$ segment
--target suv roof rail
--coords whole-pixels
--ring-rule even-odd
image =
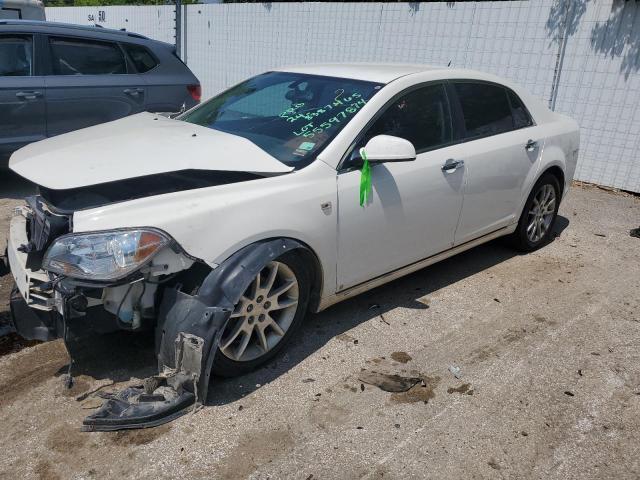
[[[32,20],[0,20],[0,26],[5,25],[33,26],[52,27],[74,30],[78,30],[92,32],[115,34],[137,38],[144,39],[149,39],[146,36],[139,34],[122,30],[110,29],[97,25],[92,26],[90,25],[81,25],[56,22]]]

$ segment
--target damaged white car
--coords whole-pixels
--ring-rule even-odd
[[[63,337],[68,344],[82,339],[83,331],[146,330],[155,337],[160,374],[140,388],[132,387],[111,398],[97,413],[85,419],[85,429],[103,430],[155,425],[177,417],[191,404],[205,400],[211,374],[237,375],[261,365],[283,348],[309,311],[320,311],[337,302],[495,238],[509,235],[521,250],[534,250],[549,240],[560,202],[567,192],[575,170],[579,144],[577,123],[552,111],[510,82],[478,72],[410,65],[357,65],[295,66],[253,77],[174,119],[144,113],[31,144],[12,155],[9,168],[38,185],[39,191],[12,219],[8,250],[9,263],[17,286],[11,301],[15,327],[24,337],[45,340]]]

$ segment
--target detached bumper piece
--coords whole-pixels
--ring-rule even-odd
[[[101,395],[107,400],[97,412],[87,417],[83,422],[82,431],[107,431],[153,427],[169,422],[188,412],[191,407],[201,403],[197,397],[197,390],[200,376],[204,339],[188,334],[180,333],[175,341],[176,369],[167,369],[162,375],[145,379],[142,385],[127,388],[119,393]]]
[[[82,431],[112,431],[124,429],[132,429],[154,427],[171,421],[186,413],[195,402],[195,396],[192,392],[183,391],[181,395],[171,388],[165,387],[165,392],[146,393],[144,386],[127,388],[116,395],[103,395],[107,400],[97,412],[87,417],[83,422]]]
[[[169,422],[192,410],[197,409],[205,403],[210,379],[211,364],[218,345],[220,333],[230,314],[230,310],[210,307],[196,298],[173,289],[166,291],[160,309],[159,346],[158,357],[161,373],[157,376],[145,379],[143,385],[130,387],[116,394],[103,395],[107,400],[97,411],[83,420],[82,431],[109,431],[153,427]]]

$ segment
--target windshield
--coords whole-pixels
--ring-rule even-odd
[[[211,128],[246,138],[286,165],[298,168],[308,165],[380,88],[380,84],[357,80],[282,72],[270,72],[252,78],[232,88],[181,116],[180,120]]]

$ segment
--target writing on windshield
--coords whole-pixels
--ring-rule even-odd
[[[223,93],[184,115],[181,120],[226,132],[246,138],[285,164],[299,168],[309,164],[317,155],[357,113],[382,86],[374,83],[350,79],[282,72],[270,72],[250,79]]]

